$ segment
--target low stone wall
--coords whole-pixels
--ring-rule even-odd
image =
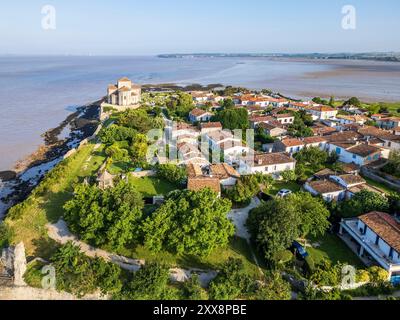
[[[151,177],[156,175],[156,172],[153,170],[147,170],[143,171],[137,172],[132,172],[130,173],[132,176],[136,178]]]
[[[400,185],[392,182],[378,175],[372,171],[365,167],[362,167],[361,172],[365,177],[369,178],[378,182],[384,184],[390,188],[392,188],[400,192]]]

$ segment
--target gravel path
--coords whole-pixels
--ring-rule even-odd
[[[69,230],[65,222],[61,219],[55,224],[47,224],[48,233],[49,237],[59,243],[64,244],[71,241],[82,249],[80,250],[90,257],[100,257],[107,261],[117,264],[123,269],[135,272],[139,270],[145,263],[145,260],[133,259],[107,252],[107,251],[93,247],[77,239]],[[217,272],[213,270],[187,269],[172,268],[170,271],[170,277],[173,282],[183,282],[190,278],[192,274],[198,274],[200,283],[203,287],[207,287],[210,281],[216,277]]]
[[[250,235],[245,225],[246,222],[250,211],[255,208],[261,204],[261,201],[256,197],[251,200],[251,202],[249,206],[245,208],[235,209],[231,210],[229,214],[228,213],[228,218],[231,219],[234,224],[236,228],[236,235],[249,241],[250,239]]]

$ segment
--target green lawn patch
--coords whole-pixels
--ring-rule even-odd
[[[50,222],[55,222],[62,217],[64,212],[63,207],[65,202],[72,198],[74,184],[83,181],[84,177],[90,176],[94,176],[105,159],[102,148],[94,150],[94,144],[89,144],[80,149],[77,153],[62,162],[54,168],[24,202],[9,211],[14,214],[14,217],[10,216],[5,219],[5,223],[9,226],[13,235],[11,241],[14,244],[24,241],[27,255],[45,258],[49,258],[57,247],[57,244],[47,236],[47,230],[45,225]]]
[[[295,182],[291,182],[275,181],[272,187],[269,189],[268,194],[274,196],[282,189],[287,189],[292,191],[293,192],[298,192],[301,190],[301,186],[297,183]]]
[[[307,247],[306,249],[310,256],[314,260],[315,264],[317,264],[324,260],[328,260],[333,264],[338,263],[336,262],[346,263],[360,269],[364,268],[364,265],[354,252],[349,249],[348,246],[336,235],[327,233],[322,237],[308,239],[313,244],[313,248]],[[314,246],[317,242],[320,246]]]
[[[394,192],[398,192],[394,189],[393,189],[386,185],[378,182],[364,176],[363,177],[367,182],[370,185],[379,189],[383,192],[387,194],[393,193]]]
[[[146,262],[157,262],[166,264],[173,267],[190,268],[195,268],[207,270],[210,269],[218,269],[230,258],[242,259],[246,272],[247,273],[256,277],[260,275],[259,270],[252,256],[250,247],[245,239],[237,237],[233,237],[228,246],[224,248],[219,248],[215,250],[207,257],[202,258],[190,255],[178,255],[164,251],[155,253],[140,245],[135,247],[134,249],[130,249],[126,248],[117,252],[119,254],[129,257],[139,259],[145,259]]]
[[[174,190],[180,189],[177,186],[163,179],[155,177],[149,177],[137,178],[131,177],[130,180],[140,193],[145,197],[149,197],[157,195],[165,195]]]

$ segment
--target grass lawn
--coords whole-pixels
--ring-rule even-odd
[[[301,190],[301,186],[295,182],[288,182],[288,183],[281,181],[275,181],[272,187],[269,189],[268,194],[274,196],[282,189],[287,189],[292,191],[293,192],[297,192]]]
[[[175,190],[180,188],[172,184],[165,180],[155,177],[150,177],[138,178],[130,177],[130,180],[137,189],[144,197],[148,197],[158,195],[163,195],[167,194],[171,191]]]
[[[47,230],[45,225],[50,222],[56,222],[64,213],[63,206],[72,196],[73,187],[74,183],[83,180],[84,177],[94,175],[104,161],[105,157],[102,148],[93,151],[94,145],[90,144],[80,149],[77,153],[59,164],[39,185],[32,193],[26,201],[16,207],[14,212],[17,217],[13,218],[9,217],[5,218],[5,223],[11,228],[12,236],[11,242],[14,244],[24,240],[27,256],[33,256],[47,258],[51,255],[57,244],[47,236]]]
[[[361,269],[365,267],[356,254],[351,251],[347,246],[337,235],[333,234],[326,233],[323,237],[308,239],[312,244],[319,243],[319,246],[311,248],[309,247],[306,248],[307,251],[313,259],[316,264],[320,262],[325,259],[330,261],[334,264],[338,262],[347,263],[357,268]]]
[[[226,248],[220,248],[215,250],[207,257],[201,258],[196,256],[186,255],[176,255],[165,251],[154,253],[142,246],[138,246],[133,249],[125,249],[118,252],[120,254],[129,257],[140,259],[144,259],[148,262],[157,262],[166,264],[172,266],[186,268],[213,269],[217,269],[230,258],[240,259],[243,261],[245,270],[249,275],[253,275],[256,277],[260,275],[259,269],[258,268],[252,257],[251,250],[246,240],[238,237],[234,237]]]
[[[394,189],[390,188],[390,187],[371,179],[364,176],[363,177],[367,182],[370,185],[379,189],[383,192],[387,194],[393,193],[394,192],[398,192]]]

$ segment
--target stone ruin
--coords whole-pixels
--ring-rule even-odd
[[[26,286],[26,284],[23,277],[26,270],[26,265],[27,265],[25,253],[25,248],[23,242],[22,242],[15,246],[11,246],[2,250],[0,258],[0,286]]]

